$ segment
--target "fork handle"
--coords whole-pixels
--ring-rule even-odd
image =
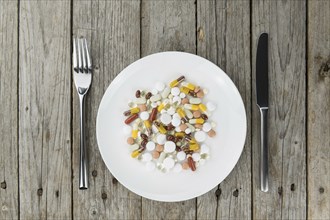
[[[80,157],[79,176],[79,189],[88,189],[88,184],[87,165],[87,152],[85,146],[85,127],[84,123],[85,119],[85,110],[84,99],[84,95],[79,94],[80,108]]]

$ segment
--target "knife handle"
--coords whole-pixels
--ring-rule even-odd
[[[260,139],[261,137],[260,144],[260,181],[261,191],[266,192],[268,191],[268,153],[267,134],[267,119],[268,107],[262,107],[260,108],[261,120],[260,119],[261,124],[260,133],[261,131]]]

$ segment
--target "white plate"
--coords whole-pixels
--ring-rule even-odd
[[[206,59],[192,54],[180,52],[163,52],[151,55],[138,60],[127,67],[114,79],[104,94],[98,110],[96,129],[98,145],[103,159],[109,170],[118,181],[130,190],[137,194],[150,199],[161,201],[180,201],[190,199],[201,195],[209,191],[226,178],[237,162],[243,149],[246,135],[246,118],[245,109],[240,94],[232,81],[221,69]],[[183,74],[188,81],[208,89],[207,100],[212,100],[217,106],[210,119],[217,123],[216,130],[217,134],[215,138],[208,138],[206,143],[211,147],[210,157],[203,166],[198,167],[195,172],[190,171],[162,173],[156,169],[152,172],[147,172],[145,166],[140,161],[131,158],[126,142],[127,136],[123,134],[124,119],[123,112],[128,108],[127,104],[129,99],[134,99],[136,89],[152,89],[158,81],[168,83]]]

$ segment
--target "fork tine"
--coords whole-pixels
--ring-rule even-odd
[[[87,70],[91,70],[92,69],[92,65],[89,52],[88,50],[87,41],[88,40],[84,39],[84,44],[86,52],[86,58],[87,66]]]
[[[73,64],[73,68],[76,70],[78,66],[77,65],[77,53],[76,44],[76,40],[74,37],[73,42],[73,56],[72,54],[73,58],[72,57],[73,61],[72,59]]]
[[[86,58],[85,53],[85,49],[83,43],[83,39],[81,38],[80,40],[79,38],[81,51],[82,55],[82,59],[81,57],[82,61],[82,71],[83,73],[87,73]]]
[[[80,45],[79,41],[81,40],[77,39],[77,43],[78,57],[78,72],[83,72],[82,61],[81,52],[82,54]]]

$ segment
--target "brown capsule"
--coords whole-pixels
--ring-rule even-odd
[[[179,152],[183,150],[178,146],[176,146],[176,151]]]
[[[134,121],[134,120],[138,118],[138,114],[132,114],[132,115],[128,117],[125,121],[125,124],[129,124]]]
[[[145,140],[145,138],[141,143],[141,144],[142,147],[146,147],[146,145],[148,141],[149,140]]]
[[[140,153],[145,150],[146,147],[144,146],[140,146],[138,150]]]
[[[175,128],[171,123],[165,127],[168,127],[166,129],[167,131],[171,131],[175,129]]]
[[[156,106],[155,108],[153,108],[149,117],[149,121],[152,122],[156,119],[158,111]]]
[[[196,169],[195,163],[191,156],[189,154],[188,156],[188,160],[187,158],[188,164],[189,166],[192,171],[195,171]]]
[[[166,137],[167,141],[173,141],[174,142],[175,141],[175,137],[172,135],[167,135]]]
[[[135,94],[136,98],[140,98],[141,96],[141,91],[139,90],[137,90]]]
[[[206,114],[202,114],[201,117],[203,120],[204,118],[204,121],[208,120],[208,116]]]
[[[178,82],[182,82],[185,78],[185,76],[180,76],[177,80]]]
[[[152,93],[150,92],[148,92],[145,97],[146,99],[150,99],[152,95]]]
[[[131,115],[131,111],[129,110],[128,110],[123,113],[125,117],[126,116],[130,116]]]
[[[148,136],[146,134],[142,133],[141,132],[140,137],[144,140],[148,140]]]

